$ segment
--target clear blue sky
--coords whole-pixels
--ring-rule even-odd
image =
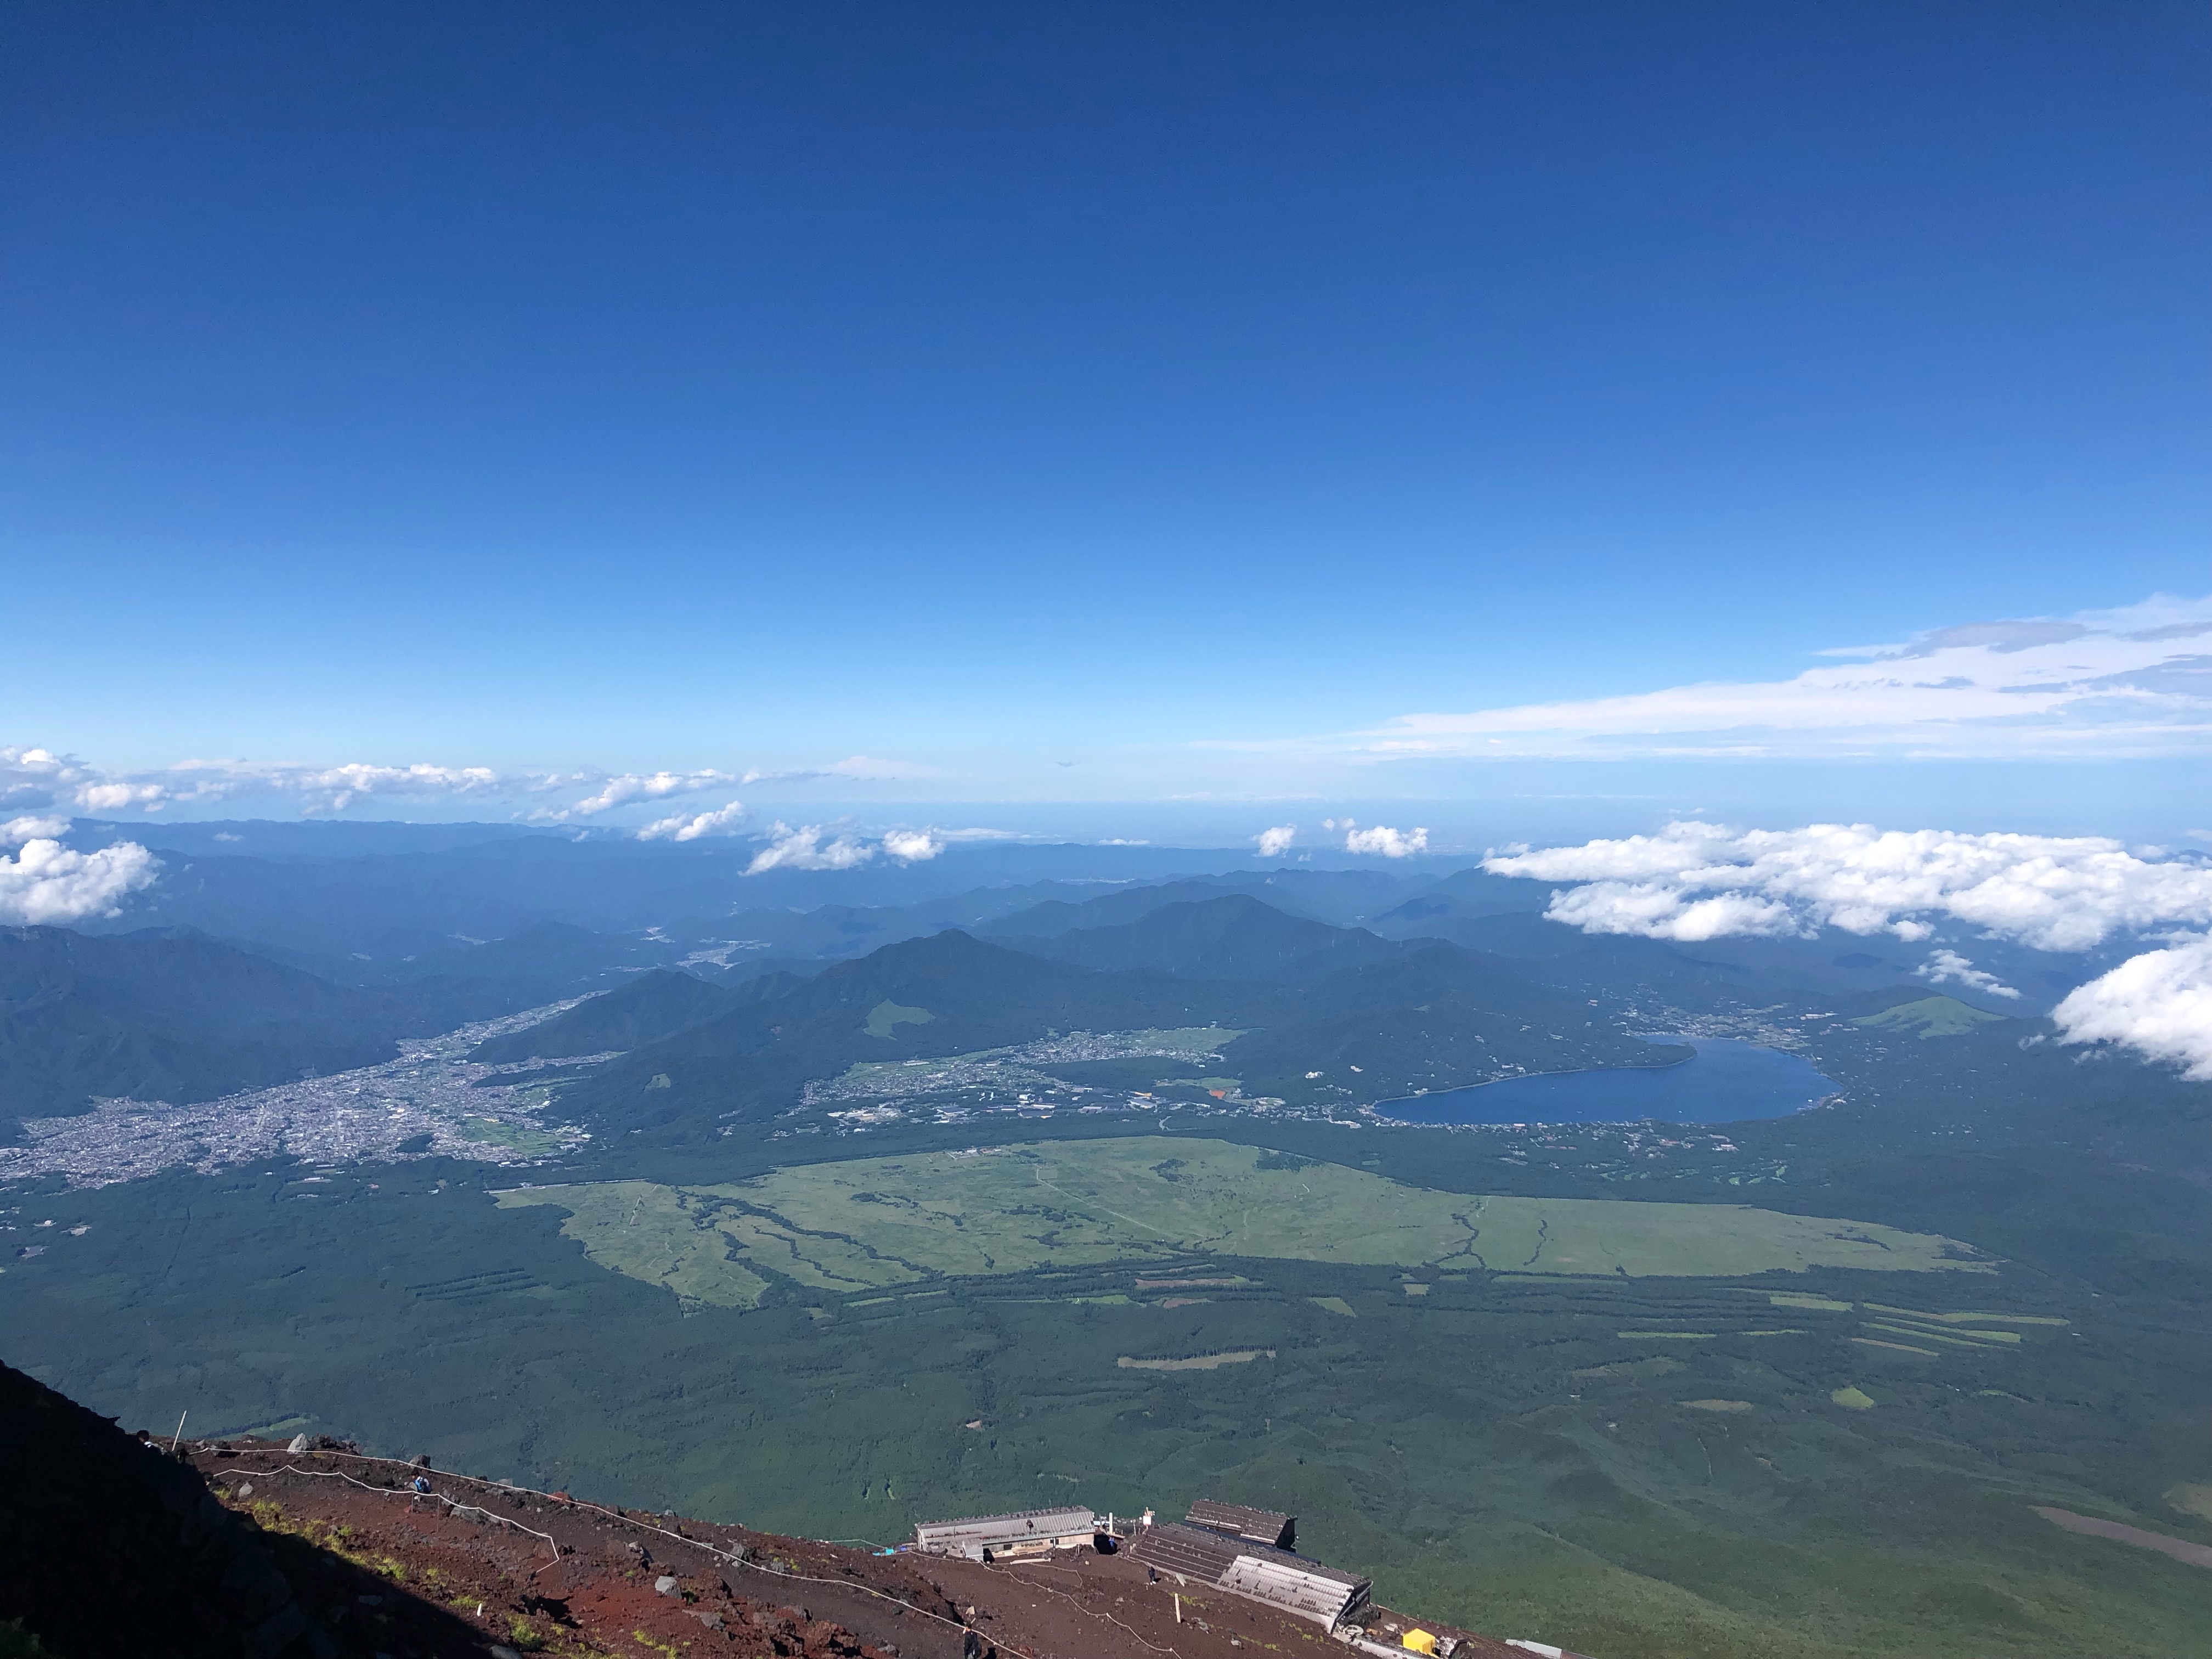
[[[1379,760],[1337,740],[1401,716],[1790,678],[1844,647],[1995,618],[2061,616],[2207,592],[2210,20],[2201,4],[1761,4],[14,5],[0,21],[1,251],[0,535],[9,573],[0,744],[40,744],[120,773],[191,757],[623,769],[804,767],[860,753],[904,763],[908,791],[964,800],[1195,793],[1480,796],[1500,776],[1479,759]]]

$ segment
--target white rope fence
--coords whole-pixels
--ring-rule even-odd
[[[548,1503],[598,1515],[699,1551],[732,1566],[766,1573],[783,1579],[860,1592],[887,1601],[908,1612],[965,1632],[971,1628],[963,1621],[951,1620],[915,1605],[893,1594],[855,1581],[817,1577],[770,1565],[720,1548],[713,1544],[603,1506],[523,1486],[478,1481],[477,1485],[500,1485],[501,1490],[544,1499]],[[236,1474],[266,1477],[286,1473],[317,1479],[337,1478],[374,1494],[417,1500],[427,1496],[446,1504],[451,1510],[483,1515],[549,1543],[556,1563],[562,1558],[559,1544],[550,1534],[536,1531],[507,1516],[477,1505],[464,1504],[441,1493],[374,1486],[341,1471],[307,1469],[289,1462],[276,1469],[237,1468]],[[455,1480],[473,1480],[473,1477],[363,1454],[320,1450],[311,1455],[402,1468],[413,1474]],[[1009,1650],[1035,1659],[1017,1645],[1007,1644]],[[254,1456],[255,1451],[234,1452],[236,1456]],[[1168,1652],[1172,1650],[1153,1648],[1153,1651]]]

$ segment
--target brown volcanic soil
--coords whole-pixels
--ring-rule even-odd
[[[1214,1590],[1180,1590],[1182,1622],[1176,1622],[1174,1586],[1150,1583],[1146,1569],[1126,1558],[1079,1551],[1005,1566],[871,1553],[686,1519],[633,1513],[338,1450],[288,1453],[281,1444],[240,1441],[191,1454],[224,1504],[252,1516],[264,1534],[313,1549],[318,1565],[290,1572],[299,1604],[341,1650],[402,1659],[509,1650],[642,1659],[781,1655],[817,1659],[948,1659],[999,1655],[1030,1659],[1338,1659],[1352,1652],[1312,1626]],[[1425,1629],[1463,1637],[1466,1659],[1528,1659],[1526,1651],[1422,1620]],[[409,1489],[418,1474],[433,1488],[428,1497]]]

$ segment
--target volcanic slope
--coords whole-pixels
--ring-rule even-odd
[[[443,1605],[465,1634],[426,1648],[436,1655],[486,1652],[483,1644],[569,1656],[793,1656],[798,1659],[1030,1659],[1073,1653],[1103,1659],[1231,1659],[1254,1650],[1311,1659],[1340,1651],[1315,1625],[1208,1588],[1159,1582],[1128,1557],[1076,1548],[1045,1559],[997,1565],[874,1553],[674,1516],[633,1511],[337,1449],[291,1453],[276,1443],[237,1441],[196,1448],[191,1457],[225,1503],[250,1512],[265,1533],[372,1565],[376,1589],[329,1627],[377,1635],[404,1652],[410,1647],[388,1607]],[[1527,1650],[1425,1619],[1433,1634],[1455,1636],[1466,1659],[1522,1659]],[[1374,1624],[1402,1627],[1416,1621],[1376,1608]]]
[[[817,1290],[858,1293],[939,1277],[979,1277],[1124,1261],[1175,1260],[1194,1252],[1358,1265],[1437,1266],[1547,1275],[1711,1277],[1828,1267],[1911,1272],[1987,1269],[1967,1246],[1891,1227],[1733,1206],[1471,1195],[1431,1191],[1340,1165],[1273,1158],[1228,1143],[1158,1136],[810,1164],[732,1185],[681,1188],[632,1181],[518,1189],[498,1196],[503,1207],[553,1205],[568,1212],[562,1227],[602,1267],[672,1289],[684,1300],[734,1307],[757,1304],[769,1274]]]

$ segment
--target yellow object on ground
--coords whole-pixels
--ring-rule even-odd
[[[1437,1648],[1437,1638],[1431,1633],[1418,1627],[1406,1632],[1401,1638],[1401,1645],[1412,1651],[1434,1656]]]

